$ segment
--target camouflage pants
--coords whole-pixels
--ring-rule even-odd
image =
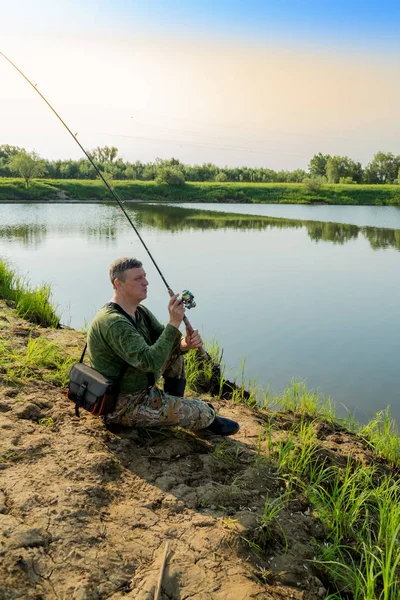
[[[215,412],[213,408],[201,400],[180,397],[169,395],[155,385],[146,389],[130,394],[121,394],[118,398],[115,411],[105,417],[105,423],[110,424],[118,424],[131,427],[170,427],[179,426],[191,430],[205,429],[215,419]],[[163,376],[182,378],[185,376],[183,355],[173,357],[164,370]]]

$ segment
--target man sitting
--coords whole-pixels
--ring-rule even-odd
[[[200,400],[184,398],[185,381],[184,352],[202,347],[202,339],[197,330],[182,336],[179,329],[186,311],[177,293],[168,302],[169,321],[165,328],[149,310],[140,304],[147,296],[148,281],[141,262],[134,258],[120,258],[110,266],[110,279],[114,289],[113,299],[99,311],[91,323],[88,333],[88,352],[91,366],[105,376],[117,379],[124,363],[128,366],[122,379],[115,411],[105,417],[105,423],[136,427],[168,427],[179,426],[192,430],[206,429],[218,435],[232,435],[240,429],[238,423],[229,419],[217,416],[212,406]],[[156,382],[162,374],[164,378],[164,390],[157,387]]]

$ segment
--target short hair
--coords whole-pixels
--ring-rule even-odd
[[[142,267],[142,262],[135,258],[124,257],[114,261],[110,266],[109,273],[110,279],[113,287],[115,287],[114,283],[115,279],[119,279],[121,281],[125,281],[125,275],[126,271],[130,269]]]

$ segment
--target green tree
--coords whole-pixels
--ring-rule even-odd
[[[12,157],[22,152],[25,152],[25,149],[7,144],[2,144],[4,145],[0,145],[0,177],[9,177],[12,173],[9,167],[9,162]]]
[[[308,169],[311,176],[326,176],[327,174],[326,170],[327,166],[328,159],[330,158],[330,155],[326,155],[319,153],[313,156],[309,163]]]
[[[277,182],[277,172],[271,169],[265,168],[263,169],[262,170],[262,182],[269,183]]]
[[[114,147],[105,146],[103,147],[98,147],[91,151],[91,155],[92,159],[100,163],[111,163],[117,158],[118,152],[118,148]]]
[[[338,156],[330,156],[327,161],[326,168],[326,175],[329,183],[338,183],[341,178],[349,178],[358,183],[362,181],[363,173],[361,163],[353,161],[353,160],[345,156],[344,157]]]
[[[79,179],[79,166],[77,161],[71,160],[61,161],[60,170],[60,178],[67,179]]]
[[[137,178],[137,172],[132,165],[128,165],[125,169],[124,174],[124,178],[128,180],[136,180]]]
[[[396,156],[391,153],[385,153],[380,151],[376,154],[371,162],[367,166],[364,173],[364,181],[367,183],[379,183],[384,184],[389,183],[393,183],[398,176],[400,168],[400,156]]]
[[[302,183],[307,176],[307,173],[302,169],[297,169],[295,170],[287,173],[287,182],[290,183]]]
[[[45,163],[35,152],[29,153],[24,151],[12,156],[9,162],[9,167],[11,171],[20,175],[25,180],[26,188],[28,188],[32,179],[42,177],[45,173]]]
[[[21,152],[25,152],[27,151],[23,148],[18,147],[7,144],[4,144],[0,145],[0,159],[4,159],[7,161],[11,159],[14,156],[21,153]]]

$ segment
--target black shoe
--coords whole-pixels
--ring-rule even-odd
[[[184,378],[165,377],[164,382],[163,389],[165,393],[175,396],[180,397],[184,397],[185,388],[186,384],[186,379]]]
[[[211,432],[216,435],[227,436],[232,435],[238,432],[240,428],[238,423],[228,418],[216,416],[214,420],[205,430]]]

